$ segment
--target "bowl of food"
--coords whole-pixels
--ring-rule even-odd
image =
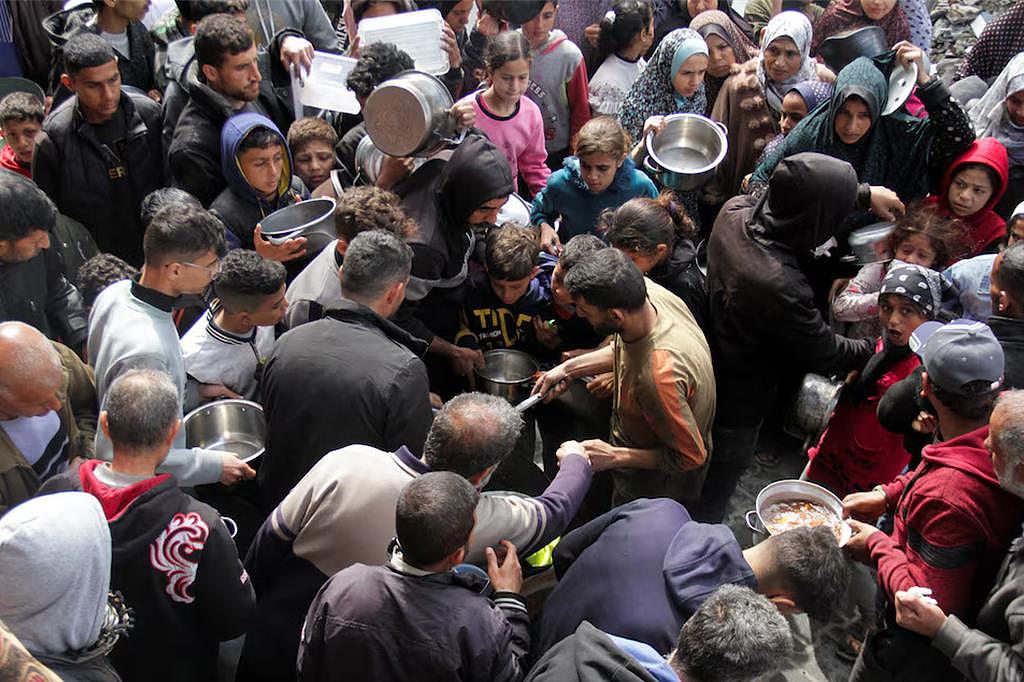
[[[186,415],[183,421],[187,447],[197,447],[210,450],[218,450],[233,453],[246,463],[261,456],[264,452],[266,436],[266,421],[262,407],[254,402],[238,399],[226,399],[212,402],[197,408]]]
[[[746,513],[747,526],[753,531],[755,543],[767,535],[776,535],[798,527],[811,527],[824,526],[830,529],[841,547],[850,540],[852,532],[850,527],[843,519],[841,502],[832,492],[817,484],[795,479],[788,479],[771,483],[759,492],[755,501],[755,509]]]

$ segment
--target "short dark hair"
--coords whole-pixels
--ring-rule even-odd
[[[987,419],[991,414],[1000,390],[991,390],[992,382],[984,380],[979,380],[966,383],[961,389],[965,394],[955,393],[945,389],[934,382],[930,384],[935,398],[943,405],[958,416],[964,419],[974,420]]]
[[[597,251],[607,248],[607,244],[593,234],[585,233],[572,237],[564,245],[559,257],[559,264],[564,274],[569,271],[584,258]]]
[[[246,151],[254,149],[267,149],[276,146],[285,147],[285,141],[278,132],[266,126],[258,125],[250,129],[242,138],[238,145],[237,153],[240,154]]]
[[[338,143],[338,135],[334,127],[325,120],[317,117],[303,117],[294,121],[289,127],[287,135],[287,143],[293,153],[298,152],[306,144],[317,141],[323,142],[333,147]]]
[[[602,249],[585,257],[564,276],[565,285],[572,299],[583,299],[589,304],[605,309],[621,309],[629,311],[637,310],[643,306],[647,297],[647,292],[643,274],[627,256],[617,249]]]
[[[82,296],[84,304],[87,308],[91,308],[99,294],[108,286],[115,282],[134,277],[138,273],[137,269],[113,254],[100,253],[87,260],[79,267],[78,276],[78,288]]]
[[[382,230],[391,233],[406,241],[417,232],[416,222],[404,213],[399,197],[391,192],[371,185],[351,187],[338,197],[334,216],[335,230],[338,237],[350,242],[356,235],[369,230]]]
[[[44,116],[43,104],[32,94],[25,92],[14,92],[0,99],[0,127],[4,127],[10,122],[34,121],[38,123],[42,123]]]
[[[413,566],[423,567],[435,564],[467,544],[475,521],[474,515],[480,493],[463,477],[451,472],[431,472],[414,479],[402,490],[396,505],[396,534],[404,559]]]
[[[508,222],[497,228],[491,229],[485,237],[485,261],[489,277],[494,279],[506,281],[520,280],[529,277],[537,263],[540,251],[538,234],[532,229],[524,227],[514,222]]]
[[[245,22],[228,14],[218,13],[203,18],[198,24],[193,43],[196,59],[199,66],[209,65],[219,68],[223,63],[225,56],[239,54],[248,50],[254,45],[254,39],[250,28]]]
[[[492,74],[500,69],[507,63],[519,60],[524,60],[529,64],[532,60],[529,42],[521,32],[515,31],[505,31],[488,38],[484,50],[483,61],[486,68]]]
[[[145,231],[143,242],[143,248],[146,264],[160,266],[168,263],[186,261],[201,256],[210,250],[221,256],[226,252],[223,223],[207,210],[190,206],[171,205],[164,208],[155,215]]]
[[[363,17],[373,4],[394,4],[397,14],[414,10],[416,7],[411,0],[353,0],[351,4],[354,19],[357,24]]]
[[[64,72],[73,77],[83,69],[97,67],[108,63],[116,59],[114,51],[108,42],[98,35],[87,31],[72,36],[63,46],[63,52]]]
[[[172,426],[181,418],[181,408],[177,387],[166,373],[155,370],[136,369],[128,371],[116,378],[106,392],[103,401],[103,409],[106,413],[110,439],[115,448],[123,448],[129,452],[154,448],[162,444],[166,439]]]
[[[214,284],[214,292],[227,313],[252,312],[259,308],[265,301],[267,297],[277,294],[286,280],[286,268],[280,262],[265,259],[253,250],[236,249],[228,253],[222,261],[220,273]]]
[[[401,72],[414,68],[414,62],[408,54],[390,43],[375,43],[361,47],[359,59],[345,81],[347,86],[356,96],[367,98],[379,84],[391,78]]]
[[[746,587],[726,583],[718,588],[683,625],[670,664],[676,673],[701,682],[744,682],[755,679],[767,678],[779,669],[792,653],[793,643],[788,624],[770,600]]]
[[[195,208],[202,208],[200,201],[190,193],[182,189],[174,187],[166,187],[153,190],[144,197],[141,206],[141,221],[144,229],[149,225],[155,215],[165,207],[174,205],[185,206],[191,206]]]
[[[376,300],[390,287],[409,278],[413,256],[411,248],[403,241],[393,234],[379,230],[370,230],[358,234],[349,244],[344,256],[344,263],[341,273],[341,289],[344,297],[362,303],[369,303]]]
[[[0,223],[0,241],[15,241],[26,237],[34,231],[39,230],[52,231],[56,224],[57,210],[54,204],[44,192],[29,179],[13,171],[0,170],[0,212],[4,216]]]
[[[175,0],[180,17],[185,21],[194,23],[214,14],[237,14],[246,12],[249,6],[249,0]]]
[[[817,620],[828,621],[837,604],[841,602],[850,579],[850,569],[836,538],[831,529],[822,526],[812,527],[799,527],[768,538],[770,558],[769,580],[792,594],[798,608]]]
[[[478,475],[490,467],[497,464],[510,454],[520,436],[524,423],[521,416],[507,401],[495,396],[476,392],[460,394],[449,400],[436,415],[427,435],[423,450],[423,459],[433,471],[452,471],[466,478]]]
[[[999,267],[996,274],[999,289],[1006,292],[1015,303],[1024,305],[1024,242],[1018,242],[1006,248],[1002,253]]]

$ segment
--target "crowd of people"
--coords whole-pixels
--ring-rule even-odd
[[[127,680],[613,680],[711,682],[826,679],[814,659],[812,632],[853,604],[860,624],[847,643],[852,681],[1018,680],[1024,676],[1024,266],[1024,0],[997,16],[953,74],[930,69],[931,21],[926,0],[749,0],[742,15],[722,0],[0,0],[0,568],[0,680]],[[327,52],[352,58],[346,84],[362,111],[379,86],[416,65],[397,44],[362,41],[360,21],[425,9],[437,10],[454,139],[425,158],[387,156],[362,115],[302,107],[291,88]],[[842,501],[844,543],[827,524],[794,527],[749,545],[723,523],[741,478],[783,420],[806,374],[831,376],[842,392],[826,426],[808,437],[804,476]],[[728,146],[704,186],[679,185],[654,162],[649,145],[680,114],[697,115],[723,131]],[[262,456],[195,446],[182,424],[186,414],[222,399],[248,401],[266,417]],[[511,349],[536,360],[530,408],[485,391],[487,359]],[[327,230],[277,236],[262,226],[276,211],[328,197]],[[857,56],[832,49],[855,30],[884,43]],[[889,78],[900,69],[916,82],[908,99],[894,102]]]

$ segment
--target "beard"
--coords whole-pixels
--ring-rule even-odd
[[[592,323],[592,326],[596,334],[601,337],[606,337],[621,331],[620,325],[610,319],[606,319],[596,324]]]

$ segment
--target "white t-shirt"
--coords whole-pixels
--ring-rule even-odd
[[[114,48],[122,57],[130,57],[130,47],[128,34],[127,30],[120,33],[113,33],[101,32],[100,36]]]
[[[10,420],[0,421],[0,426],[39,476],[42,481],[66,469],[66,458],[64,457],[67,440],[66,433],[62,434],[60,418],[57,412],[51,410],[43,416],[17,418]]]
[[[589,82],[589,103],[595,115],[616,115],[632,84],[644,69],[646,65],[646,61],[642,57],[635,62],[631,62],[621,58],[613,53],[607,57]]]
[[[225,331],[213,322],[212,310],[196,321],[181,340],[181,347],[186,373],[201,383],[223,385],[248,399],[257,397],[258,388],[257,371],[269,356],[275,340],[274,329],[270,327],[258,327],[249,335],[244,337]]]

